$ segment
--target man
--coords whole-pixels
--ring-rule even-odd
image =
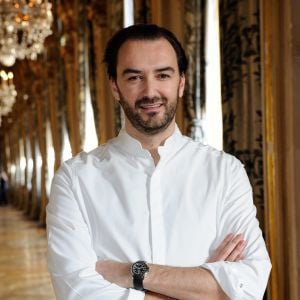
[[[135,25],[119,31],[108,43],[104,57],[113,95],[125,111],[125,125],[118,137],[88,153],[82,153],[63,164],[53,180],[51,195],[47,210],[49,268],[57,298],[65,299],[189,299],[262,299],[270,271],[270,262],[255,214],[251,188],[243,167],[237,159],[181,135],[175,123],[175,115],[178,98],[183,96],[187,63],[183,49],[173,34],[167,30],[154,25]]]

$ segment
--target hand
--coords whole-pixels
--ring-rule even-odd
[[[211,263],[212,262],[223,261],[236,262],[242,259],[243,259],[243,252],[246,246],[246,242],[243,238],[243,235],[239,234],[235,236],[232,234],[230,234],[226,236],[226,237],[210,258],[209,258],[207,262]]]
[[[132,286],[132,278],[131,274],[130,269],[131,264],[127,263],[123,263],[110,260],[101,260],[97,261],[95,270],[101,275],[102,275],[104,279],[110,282],[118,285],[125,288],[131,288]]]

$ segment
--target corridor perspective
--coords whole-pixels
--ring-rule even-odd
[[[27,218],[22,211],[18,210],[9,206],[0,206],[0,300],[54,300],[55,298],[47,268],[46,255],[46,236],[45,229],[35,222]]]

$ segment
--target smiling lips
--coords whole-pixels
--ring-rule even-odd
[[[164,104],[161,102],[156,102],[154,103],[144,103],[139,105],[139,108],[143,109],[146,112],[155,112],[159,110],[159,108]]]

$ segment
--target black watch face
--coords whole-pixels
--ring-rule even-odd
[[[141,261],[142,262],[137,262],[132,265],[132,273],[136,275],[143,275],[149,271],[148,265],[145,262]]]

